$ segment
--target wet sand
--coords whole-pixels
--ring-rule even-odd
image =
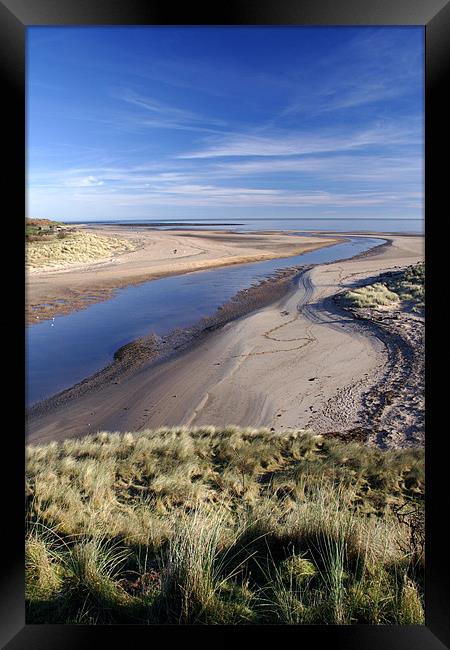
[[[29,419],[27,429],[28,441],[34,443],[93,433],[100,430],[133,431],[173,425],[222,425],[259,426],[281,431],[311,427],[317,432],[350,432],[366,426],[363,404],[364,396],[383,381],[393,359],[388,346],[376,327],[368,328],[339,306],[332,297],[362,280],[369,280],[382,272],[397,269],[422,260],[424,256],[423,237],[394,235],[389,237],[390,244],[351,260],[319,265],[304,271],[286,295],[267,306],[235,320],[201,338],[197,344],[158,364],[144,363],[135,371],[86,392],[78,398],[34,415]],[[409,444],[408,439],[390,438],[389,447]]]
[[[295,236],[279,233],[261,233],[241,234],[211,231],[192,232],[180,230],[161,231],[128,226],[105,226],[89,228],[89,232],[99,235],[112,235],[132,242],[136,249],[105,261],[51,270],[28,272],[26,286],[26,321],[30,324],[84,308],[93,303],[110,298],[116,289],[156,278],[231,265],[297,255],[342,241],[343,237],[334,234],[326,239],[317,235]]]

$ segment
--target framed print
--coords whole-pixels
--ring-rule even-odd
[[[240,2],[212,8],[173,9],[158,2],[97,3],[3,0],[0,5],[5,131],[13,136],[6,152],[6,192],[13,208],[14,224],[5,221],[5,238],[17,233],[21,270],[12,273],[13,315],[25,313],[25,327],[11,351],[23,350],[25,374],[14,390],[24,414],[24,438],[5,429],[5,464],[12,469],[5,500],[8,549],[2,577],[2,648],[55,648],[154,638],[210,643],[216,637],[271,632],[348,648],[443,648],[448,646],[448,535],[445,516],[444,413],[446,319],[442,317],[444,268],[437,242],[445,244],[442,157],[445,133],[449,8],[444,0],[426,2]],[[19,217],[25,211],[25,248]]]

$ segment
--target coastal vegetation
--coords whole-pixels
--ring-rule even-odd
[[[425,304],[425,264],[423,261],[408,267],[404,271],[396,273],[389,274],[386,280],[389,289],[397,294],[401,301],[411,302],[414,309],[418,310],[423,309]]]
[[[46,219],[41,219],[25,218],[25,237],[26,241],[32,241],[41,238],[43,239],[53,235],[62,229],[64,225],[62,222]]]
[[[372,308],[380,306],[389,306],[399,301],[399,297],[397,293],[390,291],[386,285],[382,283],[375,283],[373,284],[357,288],[344,294],[344,301],[350,306],[361,308]]]
[[[122,434],[109,432],[26,448],[26,594],[28,623],[92,623],[285,624],[324,623],[423,624],[424,556],[423,514],[424,492],[424,454],[421,448],[386,451],[305,431],[277,433],[262,429],[175,428]]]
[[[401,305],[411,307],[412,311],[420,311],[424,308],[425,294],[425,267],[424,262],[420,262],[399,272],[390,272],[383,275],[381,281],[360,287],[344,293],[342,297],[345,304],[352,307],[363,308],[375,308],[381,306],[392,307]]]
[[[103,260],[128,251],[134,250],[134,246],[130,241],[116,237],[99,235],[72,228],[53,222],[38,225],[34,221],[30,224],[26,223],[25,237],[26,241],[26,268],[36,270],[55,267],[62,267]]]

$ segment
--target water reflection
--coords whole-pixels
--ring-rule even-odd
[[[111,360],[116,349],[128,342],[151,332],[161,335],[176,327],[185,327],[193,324],[202,317],[213,313],[215,309],[229,299],[240,290],[266,277],[278,269],[303,264],[311,264],[335,261],[356,255],[382,242],[382,239],[369,237],[356,238],[344,243],[297,256],[170,277],[152,281],[118,290],[114,297],[104,302],[94,304],[81,311],[40,323],[27,328],[27,403],[31,404],[71,386],[107,365]]]

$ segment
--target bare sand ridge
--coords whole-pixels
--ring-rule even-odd
[[[92,303],[109,298],[115,289],[155,278],[230,265],[296,255],[336,243],[338,236],[325,239],[318,236],[296,236],[279,233],[267,233],[241,234],[211,231],[198,232],[145,230],[134,227],[104,226],[85,230],[99,236],[108,235],[130,243],[135,247],[134,251],[112,255],[109,260],[75,266],[61,267],[55,270],[33,271],[27,274],[26,301],[26,320],[30,324],[88,306]]]
[[[388,348],[375,333],[365,328],[336,305],[332,298],[338,292],[353,285],[355,281],[371,278],[381,272],[406,266],[424,259],[424,240],[417,236],[390,236],[391,244],[355,259],[316,266],[303,273],[296,289],[277,302],[229,324],[208,336],[195,347],[155,367],[144,366],[134,374],[115,384],[110,384],[30,420],[28,424],[29,442],[41,442],[105,430],[131,431],[174,425],[235,425],[272,428],[276,431],[312,427],[316,432],[345,431],[361,425],[361,400],[363,393],[380,382],[388,360]]]

